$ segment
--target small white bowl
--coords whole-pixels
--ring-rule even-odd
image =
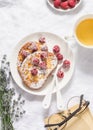
[[[75,7],[68,9],[64,10],[66,9],[58,8],[54,7],[53,2],[53,0],[47,0],[47,2],[51,8],[59,12],[69,12],[75,10],[78,6],[79,8],[80,3],[81,5],[82,0],[81,0],[77,3]]]

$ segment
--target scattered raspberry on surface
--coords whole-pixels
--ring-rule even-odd
[[[62,60],[63,60],[63,55],[61,53],[57,53],[56,56],[59,61]]]
[[[63,63],[63,68],[69,68],[70,66],[70,61],[68,60],[64,60]]]
[[[59,78],[63,78],[64,76],[64,72],[60,70],[57,72],[57,77]]]
[[[53,48],[53,52],[56,53],[60,52],[60,47],[57,45],[56,44]]]

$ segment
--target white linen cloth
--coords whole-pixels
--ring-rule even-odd
[[[9,58],[10,57],[14,48],[18,42],[20,40],[27,35],[31,33],[44,31],[54,33],[62,37],[70,35],[74,34],[73,33],[73,28],[76,21],[81,15],[93,12],[93,1],[91,0],[82,0],[82,2],[81,6],[72,12],[64,13],[59,13],[54,11],[47,5],[46,0],[0,0],[0,53],[5,54],[7,54]],[[76,44],[73,48],[73,52],[75,53],[76,57],[76,65],[74,75],[72,80],[70,84],[63,90],[62,89],[62,94],[65,107],[69,98],[75,95],[79,95],[83,93],[85,95],[86,99],[90,100],[90,108],[93,113],[93,49],[90,50],[79,47],[76,42]],[[44,97],[41,96],[41,97],[28,94],[24,92],[13,82],[12,84],[16,89],[17,93],[21,92],[26,101],[25,107],[26,111],[26,113],[24,117],[18,122],[14,124],[15,128],[15,130],[45,130],[43,121],[45,117],[55,112],[57,112],[56,103],[56,98],[54,94],[53,97],[52,103],[50,109],[46,110],[45,111],[42,107],[42,101]],[[70,44],[72,41],[68,43]]]

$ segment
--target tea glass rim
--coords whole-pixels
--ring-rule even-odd
[[[77,19],[75,24],[74,27],[74,36],[78,44],[83,47],[87,49],[93,49],[93,45],[91,46],[84,45],[82,42],[81,43],[77,36],[76,33],[76,29],[80,22],[84,20],[86,20],[90,18],[91,19],[93,19],[93,13],[88,13],[90,14],[86,14],[81,16]]]

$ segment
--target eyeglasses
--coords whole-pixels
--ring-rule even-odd
[[[63,130],[66,126],[68,121],[72,118],[79,115],[80,114],[85,111],[88,106],[89,106],[90,102],[85,100],[84,99],[84,95],[79,96],[81,97],[76,96],[71,98],[70,99],[67,104],[67,111],[66,112],[64,111],[51,115],[48,119],[48,121],[46,125],[44,126],[48,128],[48,130]],[[76,102],[78,98],[78,102],[77,105],[76,105],[72,107],[71,104],[73,104],[74,99]]]

